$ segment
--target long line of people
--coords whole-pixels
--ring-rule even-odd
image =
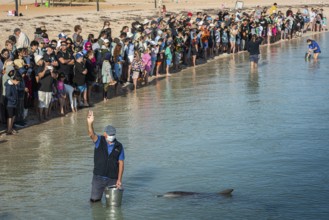
[[[280,40],[290,39],[300,36],[310,28],[313,32],[326,30],[326,20],[322,9],[310,9],[306,6],[293,12],[290,7],[285,13],[277,9],[277,3],[269,9],[258,6],[250,12],[239,10],[233,12],[228,10],[220,11],[215,15],[198,12],[194,16],[192,12],[176,14],[163,13],[158,17],[148,20],[132,22],[130,27],[126,25],[122,28],[118,37],[113,36],[109,21],[105,21],[102,29],[98,35],[89,34],[85,40],[82,35],[82,28],[79,24],[74,27],[74,33],[70,39],[65,33],[60,33],[57,39],[49,39],[45,25],[36,29],[33,41],[18,28],[14,29],[14,34],[8,37],[0,56],[1,82],[0,121],[7,124],[7,134],[17,134],[15,127],[25,126],[27,123],[28,109],[36,111],[40,121],[48,120],[53,112],[64,116],[68,111],[76,112],[79,107],[90,106],[92,101],[91,94],[95,87],[103,87],[103,99],[107,102],[109,88],[113,86],[115,92],[118,88],[129,87],[132,82],[135,91],[141,82],[148,83],[149,77],[170,76],[172,72],[176,72],[187,66],[195,66],[200,62],[205,62],[209,59],[224,53],[236,53],[245,51],[252,35],[263,36],[265,44],[270,44]]]

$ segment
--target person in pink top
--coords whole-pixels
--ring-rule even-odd
[[[146,84],[148,81],[148,76],[150,75],[151,71],[152,62],[151,59],[150,50],[151,49],[147,48],[146,49],[142,55],[142,59],[143,63],[145,65],[145,69],[144,78]]]
[[[60,112],[61,116],[63,116],[65,115],[64,111],[64,107],[66,99],[66,93],[64,85],[65,76],[64,73],[60,73],[59,76],[57,83],[57,88],[58,96],[60,107]]]

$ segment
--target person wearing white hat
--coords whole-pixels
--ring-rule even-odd
[[[147,25],[151,22],[147,19],[144,19],[143,24],[143,25]]]

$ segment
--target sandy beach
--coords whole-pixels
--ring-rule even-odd
[[[111,1],[100,3],[100,11],[96,12],[96,3],[73,3],[71,8],[68,3],[47,8],[43,6],[39,7],[34,6],[34,0],[21,0],[22,4],[19,8],[19,13],[23,13],[23,17],[17,17],[7,16],[9,10],[15,10],[14,0],[1,0],[0,23],[0,27],[2,31],[0,38],[0,46],[3,47],[4,42],[13,32],[14,28],[19,27],[32,39],[36,27],[43,25],[47,27],[50,39],[57,39],[57,36],[61,31],[71,37],[73,33],[73,27],[78,24],[82,25],[83,30],[82,34],[85,39],[90,32],[97,36],[102,26],[104,20],[110,20],[113,33],[115,37],[124,25],[130,26],[131,22],[136,20],[141,21],[146,18],[149,19],[159,14],[159,9],[155,9],[154,1],[144,1],[140,0],[132,1],[120,1],[120,3],[114,3]],[[189,12],[206,11],[210,14],[215,14],[221,9],[225,8],[233,10],[235,6],[235,1],[224,1],[220,3],[209,0],[202,1],[198,0],[180,0],[176,4],[176,0],[162,1],[166,6],[168,12],[180,12],[184,11]],[[288,4],[293,6],[294,11],[306,4],[318,8],[323,8],[326,16],[328,16],[329,6],[329,0],[317,2],[309,0],[291,0]],[[261,2],[254,0],[243,1],[245,10],[249,11],[258,4],[262,6],[271,6],[273,3],[269,1]],[[276,2],[281,10],[285,11],[288,5],[286,1],[278,0]]]

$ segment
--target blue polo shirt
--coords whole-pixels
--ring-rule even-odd
[[[114,147],[114,143],[110,144],[107,141],[108,153],[110,155]],[[124,150],[122,146],[122,150],[119,156],[119,160],[123,160],[122,161],[125,159]],[[97,134],[98,138],[97,141],[95,143],[95,148],[98,148],[100,143],[101,138],[100,137],[102,136],[98,135]]]
[[[312,39],[310,46],[309,44],[309,49],[313,50],[313,49],[317,48],[315,51],[314,49],[314,53],[321,53],[320,47],[319,46],[317,42],[313,40]]]

